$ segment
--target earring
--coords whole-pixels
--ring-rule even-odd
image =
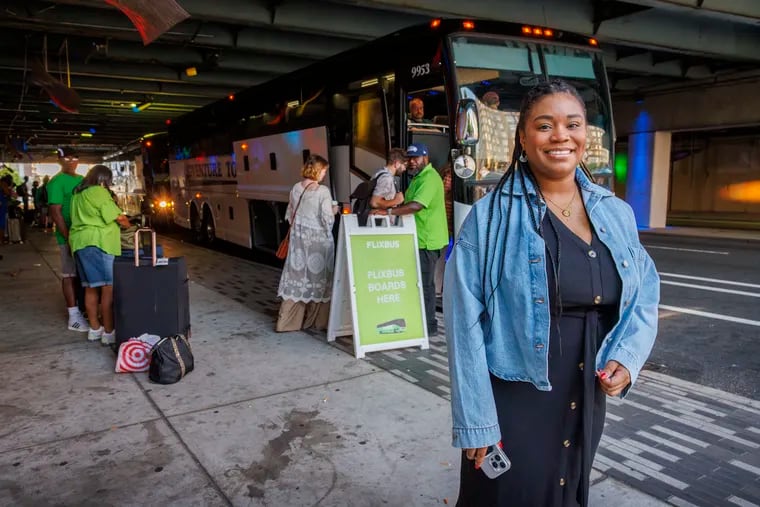
[[[523,150],[520,155],[519,157],[519,161],[523,163],[526,163],[528,159],[527,158],[525,151]]]

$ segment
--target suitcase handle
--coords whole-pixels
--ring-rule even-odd
[[[139,246],[139,238],[141,233],[148,232],[151,234],[152,267],[157,265],[156,235],[155,231],[149,228],[140,228],[135,231],[134,236],[134,244],[135,264],[136,268],[140,266]]]

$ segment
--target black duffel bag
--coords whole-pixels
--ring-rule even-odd
[[[149,371],[149,379],[154,382],[161,384],[172,384],[177,382],[194,369],[194,360],[190,344],[187,338],[183,335],[176,335],[161,338],[152,349]]]

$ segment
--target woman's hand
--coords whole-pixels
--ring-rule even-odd
[[[487,447],[481,447],[483,448],[469,449],[465,449],[465,455],[467,459],[476,461],[474,465],[476,469],[480,468],[484,460],[487,453]]]
[[[630,372],[622,365],[616,361],[612,360],[605,365],[604,369],[597,372],[601,389],[609,396],[616,396],[620,394],[624,388],[630,384],[631,380]]]

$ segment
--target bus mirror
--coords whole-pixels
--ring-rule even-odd
[[[473,146],[477,144],[479,139],[479,127],[477,109],[477,105],[473,99],[461,99],[458,104],[456,122],[456,141],[461,146]]]

